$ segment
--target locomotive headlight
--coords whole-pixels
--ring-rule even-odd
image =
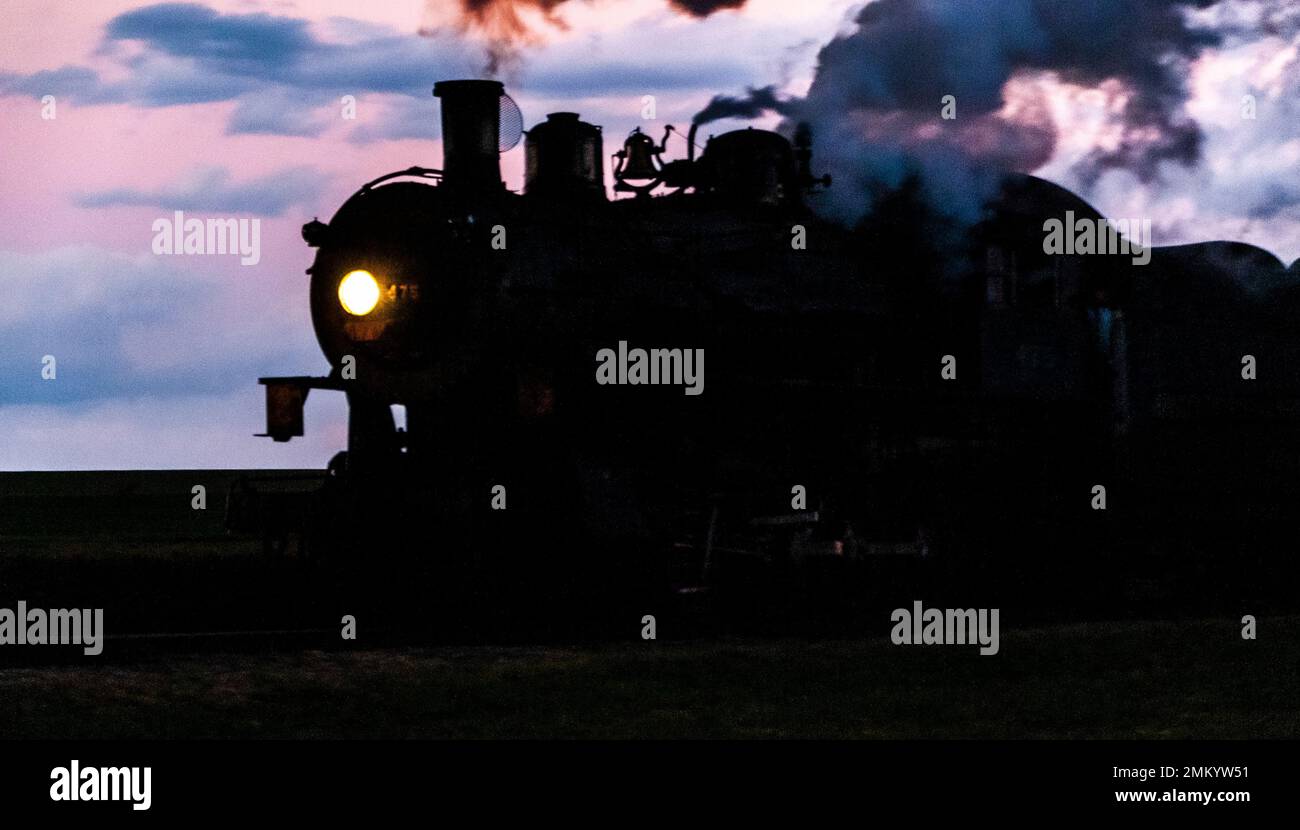
[[[372,274],[365,270],[353,270],[344,276],[339,285],[338,294],[340,302],[345,311],[353,315],[362,316],[370,313],[376,306],[380,297],[380,287]]]

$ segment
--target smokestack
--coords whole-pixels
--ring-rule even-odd
[[[444,159],[443,164],[444,184],[463,192],[496,192],[502,188],[499,160],[500,100],[505,91],[501,82],[486,80],[451,80],[436,82],[432,95],[441,98],[441,118]]]

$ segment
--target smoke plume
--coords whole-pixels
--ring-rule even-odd
[[[487,72],[494,75],[518,62],[521,48],[539,42],[542,36],[529,24],[527,12],[537,12],[547,25],[559,29],[566,28],[556,10],[570,0],[459,0],[459,12],[453,24],[462,31],[474,31],[486,37],[488,54]],[[741,9],[748,0],[667,0],[668,7],[681,14],[699,19],[705,18],[718,11]],[[438,20],[442,4],[436,0],[426,0],[427,16],[428,20]],[[426,34],[438,29],[437,23],[427,25],[420,31]]]
[[[756,89],[751,87],[745,95],[736,97],[721,95],[715,96],[706,107],[694,116],[693,122],[702,125],[724,118],[755,118],[767,112],[774,112],[785,115],[791,114],[795,109],[793,105],[777,98],[776,87],[774,85]]]
[[[857,13],[855,29],[830,41],[820,50],[815,77],[805,98],[780,100],[770,86],[737,97],[717,96],[695,117],[698,122],[770,111],[786,116],[785,132],[797,121],[808,121],[817,137],[818,161],[836,177],[833,211],[850,218],[870,208],[871,194],[899,184],[911,174],[921,175],[930,201],[951,215],[971,217],[1006,171],[1032,171],[1052,157],[1058,138],[1041,82],[1050,81],[1101,90],[1116,123],[1115,140],[1090,152],[1075,171],[1086,184],[1110,169],[1126,168],[1145,181],[1158,176],[1162,162],[1193,166],[1199,159],[1203,133],[1184,112],[1186,67],[1204,49],[1219,43],[1219,35],[1194,25],[1188,12],[1216,5],[1221,0],[917,0],[875,0]],[[951,100],[956,118],[941,118],[944,100]]]

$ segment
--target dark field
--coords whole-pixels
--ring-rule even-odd
[[[1300,738],[1300,618],[1261,619],[1258,641],[1242,641],[1236,620],[1078,625],[1003,632],[1002,651],[997,657],[978,657],[973,647],[895,647],[884,638],[865,641],[728,640],[705,642],[634,642],[591,648],[449,648],[190,657],[126,666],[0,670],[0,732],[4,737],[519,738],[768,738]]]
[[[230,485],[243,475],[257,475],[266,490],[289,492],[313,485],[307,477],[320,477],[317,471],[132,471],[0,473],[0,607],[12,607],[20,599],[31,607],[104,608],[109,634],[165,631],[195,631],[309,627],[322,621],[295,596],[302,579],[292,543],[285,558],[269,555],[260,533],[232,533],[225,528],[226,499]],[[206,509],[193,509],[193,486],[206,487]]]
[[[162,619],[194,625],[169,630],[198,631],[214,619],[227,629],[337,625],[333,618],[287,601],[296,573],[293,561],[267,567],[259,538],[228,534],[221,525],[227,485],[239,474],[215,471],[0,475],[0,607],[22,599],[37,607],[105,607],[109,638],[102,658],[73,656],[56,666],[25,665],[29,647],[0,652],[0,738],[220,738],[224,737],[641,738],[1300,738],[1300,617],[1247,604],[1259,616],[1257,641],[1242,641],[1239,615],[1208,613],[1169,620],[1047,625],[1002,608],[1001,652],[982,658],[974,646],[893,646],[887,611],[858,638],[685,637],[661,616],[658,641],[643,642],[635,625],[626,639],[585,646],[388,646],[362,623],[356,649],[326,635],[326,649],[281,643],[276,649],[159,650],[113,637]],[[207,511],[191,510],[192,485],[207,485]],[[250,571],[284,581],[244,585]],[[274,597],[275,618],[259,614],[259,602]]]
[[[227,488],[243,474],[284,480],[287,488],[295,477],[320,474],[314,471],[250,471],[196,470],[190,471],[0,472],[0,558],[51,557],[70,560],[141,558],[160,560],[193,558],[211,555],[255,555],[261,550],[260,539],[228,535],[223,525]],[[194,485],[206,487],[206,510],[194,510],[191,504]]]

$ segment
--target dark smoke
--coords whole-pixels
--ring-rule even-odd
[[[556,16],[555,9],[567,0],[460,0],[460,13],[457,25],[461,31],[473,30],[483,34],[487,41],[487,59],[485,70],[489,75],[497,76],[505,69],[518,63],[520,47],[539,40],[520,12],[525,8],[539,11],[548,24],[563,29],[563,22]],[[429,15],[436,17],[438,10],[438,0],[426,0]],[[434,34],[437,28],[423,27],[420,34]]]
[[[680,12],[699,18],[705,18],[718,11],[728,9],[733,10],[742,8],[748,0],[670,0],[669,5]]]
[[[554,21],[554,10],[567,0],[460,0],[464,22],[485,30],[499,30],[502,34],[512,37],[524,37],[527,33],[527,27],[519,13],[520,8],[529,7],[541,11],[548,21]]]
[[[745,95],[737,97],[721,95],[715,96],[706,107],[694,116],[693,122],[702,125],[724,118],[739,118],[746,119],[755,118],[767,112],[786,114],[792,113],[792,106],[786,102],[778,99],[775,86],[768,86],[758,89],[750,88]]]
[[[463,30],[475,30],[486,35],[488,42],[488,61],[486,70],[495,76],[504,68],[518,62],[520,48],[538,40],[538,34],[531,30],[520,10],[528,9],[540,12],[548,24],[557,28],[564,28],[563,21],[556,15],[556,10],[570,0],[459,0],[460,6],[459,27]],[[722,10],[733,10],[742,8],[748,0],[667,0],[667,5],[680,14],[702,19]],[[425,0],[430,12],[435,13],[440,0]],[[422,33],[429,33],[430,29],[422,29]]]
[[[814,80],[805,98],[779,101],[771,88],[756,89],[738,98],[715,97],[695,120],[770,111],[786,115],[785,132],[797,121],[809,121],[818,137],[816,153],[837,180],[834,210],[848,218],[869,209],[873,194],[919,174],[934,205],[952,215],[971,217],[1006,171],[1031,171],[1046,162],[1055,151],[1056,137],[1047,104],[1031,82],[1047,72],[1067,83],[1110,90],[1123,128],[1117,145],[1092,151],[1076,172],[1086,184],[1110,169],[1128,169],[1145,181],[1157,177],[1160,162],[1194,165],[1200,157],[1202,135],[1198,125],[1183,113],[1186,67],[1203,49],[1219,44],[1219,35],[1193,26],[1185,16],[1190,10],[1215,5],[1217,0],[879,0],[864,7],[856,18],[856,29],[831,41],[820,51]],[[956,97],[956,120],[940,119],[941,100],[948,95]]]

